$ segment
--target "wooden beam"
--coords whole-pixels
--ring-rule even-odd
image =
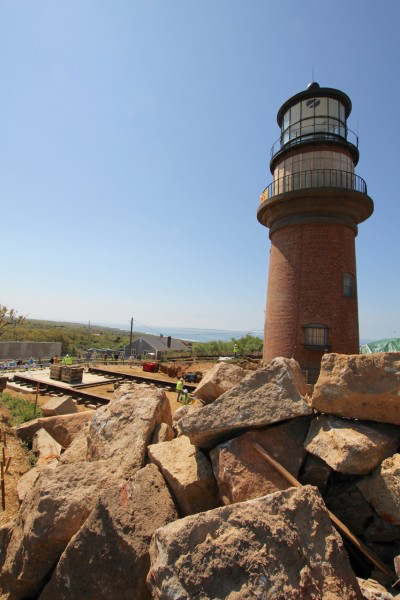
[[[335,516],[332,512],[327,509],[330,519],[342,535],[343,535],[361,552],[382,572],[389,577],[396,583],[397,577],[379,558],[352,533],[346,525]],[[254,449],[271,465],[294,487],[303,487],[301,483],[278,462],[274,459],[256,442],[252,442]]]

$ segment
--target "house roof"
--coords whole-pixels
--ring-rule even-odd
[[[132,343],[142,339],[150,345],[157,351],[165,351],[169,350],[182,351],[187,350],[187,344],[180,340],[175,338],[171,338],[171,345],[169,349],[167,343],[168,338],[166,336],[162,337],[149,334],[142,334],[135,337],[132,341]],[[129,347],[128,343],[125,347]]]

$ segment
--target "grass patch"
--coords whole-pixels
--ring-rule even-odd
[[[4,405],[8,410],[10,414],[11,421],[13,425],[18,425],[42,416],[42,412],[38,407],[35,415],[34,408],[34,404],[31,402],[20,397],[8,393],[4,393],[0,393],[0,403]]]

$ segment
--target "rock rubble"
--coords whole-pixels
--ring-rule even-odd
[[[17,520],[0,529],[0,592],[11,593],[12,600],[35,598],[42,600],[189,599],[240,600],[250,598],[286,600],[385,599],[395,597],[390,579],[353,548],[349,557],[341,538],[330,522],[328,508],[390,569],[400,570],[400,480],[399,359],[397,355],[348,356],[324,355],[320,377],[312,394],[294,359],[278,358],[252,373],[219,366],[207,375],[199,398],[190,406],[181,407],[172,417],[166,393],[152,386],[132,384],[119,386],[108,405],[93,412],[42,418],[20,428],[18,435],[40,447],[41,463],[21,479],[21,507]],[[305,487],[294,487],[253,448],[256,442]]]

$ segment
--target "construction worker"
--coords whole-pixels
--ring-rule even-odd
[[[190,404],[191,400],[188,390],[185,388],[183,391],[182,400],[182,404],[185,405]]]
[[[68,354],[64,357],[63,362],[66,365],[72,365],[72,357],[68,356],[70,355]]]
[[[176,385],[176,390],[178,394],[177,401],[180,402],[180,398],[182,397],[183,393],[183,378],[181,377],[178,381]]]
[[[233,349],[234,357],[236,360],[238,353],[238,347],[236,343],[235,342]]]

